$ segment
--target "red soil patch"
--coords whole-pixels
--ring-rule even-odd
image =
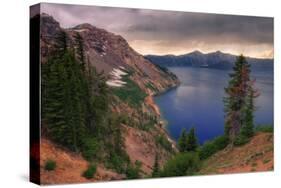
[[[40,162],[41,184],[59,184],[76,183],[87,182],[104,181],[118,179],[122,179],[123,177],[114,172],[107,170],[101,166],[98,166],[97,171],[93,179],[89,180],[80,175],[88,168],[88,162],[79,155],[71,152],[67,150],[56,145],[50,141],[46,139],[41,140]],[[56,162],[56,166],[55,170],[51,171],[47,171],[43,168],[47,160],[52,160]]]
[[[149,132],[144,131],[134,128],[126,126],[123,125],[124,131],[123,130],[124,136],[124,141],[125,149],[129,156],[133,164],[136,161],[140,161],[142,164],[141,170],[143,171],[143,175],[150,175],[152,171],[155,160],[156,153],[158,153],[159,161],[159,166],[163,166],[166,161],[171,157],[171,153],[167,152],[166,150],[159,146],[155,143],[155,135],[160,133],[158,131],[154,134]]]
[[[125,147],[126,151],[129,155],[131,161],[134,162],[137,160],[141,162],[142,162],[142,169],[146,174],[150,174],[154,163],[156,147],[153,138],[147,133],[143,131],[141,131],[131,127],[125,127],[126,131],[125,132],[126,135],[124,136],[125,140]]]
[[[150,95],[145,98],[145,103],[151,108],[152,108],[153,111],[159,116],[160,116],[160,109],[159,108],[155,103],[152,96]]]

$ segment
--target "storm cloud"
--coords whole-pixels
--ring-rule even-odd
[[[144,54],[180,54],[187,53],[194,50],[199,50],[205,52],[209,52],[218,50],[236,54],[243,53],[246,55],[258,57],[273,57],[273,18],[264,17],[240,16],[183,12],[151,10],[103,7],[57,4],[41,4],[41,11],[49,14],[59,21],[62,27],[71,27],[83,23],[89,23],[98,27],[103,28],[111,32],[122,35],[137,52]]]

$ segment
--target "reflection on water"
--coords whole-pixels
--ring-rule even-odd
[[[201,143],[217,136],[223,134],[224,124],[223,101],[222,101],[224,94],[224,87],[226,87],[228,79],[228,72],[223,70],[209,69],[186,67],[170,68],[170,70],[176,74],[181,81],[181,85],[178,87],[162,95],[155,97],[155,101],[160,107],[163,118],[167,120],[168,124],[167,128],[173,138],[177,140],[182,128],[186,128],[188,131],[193,125],[196,129],[197,135]],[[272,72],[252,72],[253,75],[256,79],[256,86],[260,91],[261,95],[256,100],[257,111],[255,113],[255,124],[273,124],[273,77]]]

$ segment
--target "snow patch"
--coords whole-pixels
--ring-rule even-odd
[[[87,29],[75,29],[76,32],[82,32],[87,31]]]
[[[110,79],[105,83],[108,85],[114,87],[121,87],[125,85],[127,83],[123,81],[122,82],[122,77],[128,74],[129,73],[123,72],[127,69],[123,68],[125,67],[119,66],[119,68],[113,68],[113,70],[109,73],[111,78],[112,79]]]
[[[109,86],[116,87],[121,87],[125,85],[127,83],[119,80],[109,80],[105,83]]]
[[[122,79],[122,76],[127,75],[127,73],[117,68],[113,68],[113,69],[110,74],[114,79],[120,79],[118,80]]]

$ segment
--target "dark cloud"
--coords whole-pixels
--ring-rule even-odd
[[[176,45],[175,49],[184,48],[186,51],[199,48],[204,51],[212,50],[211,45],[217,48],[227,48],[238,52],[245,51],[245,46],[252,47],[251,51],[253,55],[255,48],[258,53],[268,51],[272,51],[273,47],[273,18],[260,17],[240,16],[182,12],[134,9],[116,8],[89,6],[66,5],[60,4],[43,4],[41,10],[51,15],[60,22],[63,27],[71,27],[86,22],[123,36],[136,48],[145,53],[149,53],[149,51],[157,53],[157,48],[160,53],[171,52],[171,44]],[[175,53],[179,50],[174,50]]]

